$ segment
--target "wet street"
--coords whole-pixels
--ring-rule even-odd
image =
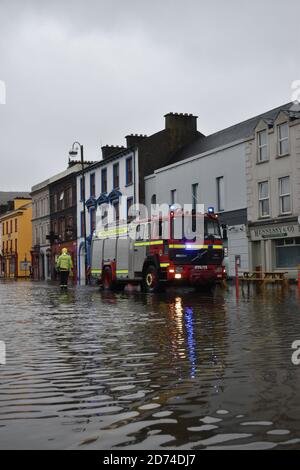
[[[0,339],[6,343],[7,355],[6,365],[0,365],[0,448],[95,449],[270,449],[291,449],[300,447],[300,366],[291,364],[292,342],[300,338],[300,305],[296,287],[285,294],[276,289],[248,298],[241,296],[237,303],[233,289],[197,294],[190,290],[170,291],[164,294],[148,295],[140,293],[106,293],[91,287],[71,288],[65,292],[50,284],[23,282],[0,282]]]

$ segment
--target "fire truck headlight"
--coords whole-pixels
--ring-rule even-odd
[[[174,268],[170,268],[169,271],[169,273],[174,273],[175,272]]]
[[[175,276],[176,279],[181,279],[181,274],[180,273],[176,273]]]

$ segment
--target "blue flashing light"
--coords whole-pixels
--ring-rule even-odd
[[[192,249],[193,247],[194,246],[190,244],[186,244],[185,247],[187,249]]]
[[[208,207],[208,212],[209,214],[213,214],[214,212],[214,207]]]

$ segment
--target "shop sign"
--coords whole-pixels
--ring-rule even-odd
[[[295,237],[300,235],[300,229],[299,225],[292,224],[282,225],[278,225],[274,224],[269,226],[254,228],[251,229],[251,239],[257,240],[262,239],[278,238],[289,237]]]

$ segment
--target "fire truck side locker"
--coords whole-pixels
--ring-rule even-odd
[[[128,237],[118,237],[117,239],[116,248],[117,252],[116,259],[116,278],[119,280],[125,280],[129,279],[130,274],[129,271],[129,247],[130,241]]]
[[[92,258],[91,267],[92,275],[99,279],[100,278],[102,273],[103,253],[103,239],[94,239],[92,245]]]

